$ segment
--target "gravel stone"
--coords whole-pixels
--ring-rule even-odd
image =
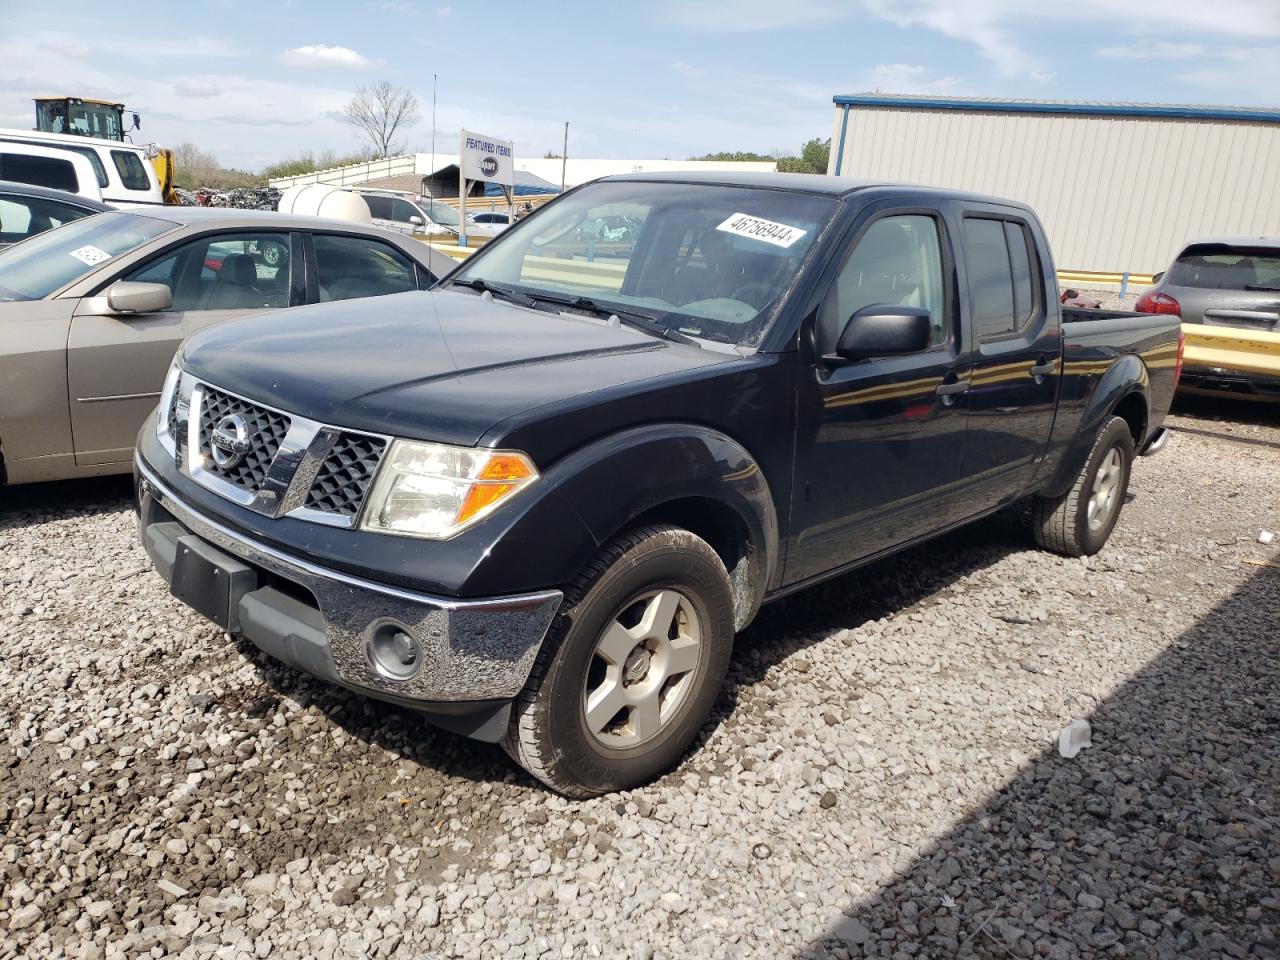
[[[228,637],[170,596],[137,543],[126,477],[0,491],[0,960],[403,958],[905,958],[1280,957],[1280,648],[1280,576],[1276,546],[1257,543],[1257,531],[1280,529],[1280,423],[1271,407],[1184,402],[1169,424],[1177,431],[1164,453],[1135,464],[1130,500],[1111,544],[1097,557],[1072,561],[1033,550],[1014,510],[768,607],[736,642],[725,691],[699,745],[671,775],[629,793],[572,803],[538,788],[495,748],[435,730],[411,713],[325,686]],[[1057,733],[1075,718],[1089,720],[1093,744],[1069,761],[1057,755]]]

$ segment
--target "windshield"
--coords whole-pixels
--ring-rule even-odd
[[[1189,247],[1181,253],[1167,273],[1167,283],[1172,285],[1214,289],[1244,290],[1250,287],[1280,288],[1280,250],[1273,248],[1257,248],[1235,247],[1222,244],[1202,244]]]
[[[573,191],[494,239],[450,281],[482,281],[536,296],[541,290],[559,297],[584,297],[598,304],[644,313],[671,331],[706,340],[738,346],[755,346],[759,341],[815,241],[838,207],[834,199],[796,192],[714,185],[632,182],[600,182]]]
[[[126,213],[107,213],[86,218],[40,234],[0,252],[0,301],[34,300],[42,298],[91,272],[108,260],[135,249],[153,238],[176,228],[172,222]]]

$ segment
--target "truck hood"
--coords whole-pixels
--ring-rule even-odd
[[[474,446],[497,423],[533,408],[632,383],[732,361],[734,355],[658,339],[636,330],[525,308],[463,291],[409,293],[290,309],[222,324],[192,336],[183,348],[183,367],[197,378],[253,400],[329,424],[397,436]]]

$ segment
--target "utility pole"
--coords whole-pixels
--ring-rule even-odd
[[[430,174],[433,178],[435,171],[436,124],[437,87],[438,83],[437,74],[433,74],[433,92],[432,115],[432,133],[431,156],[431,167]]]
[[[569,126],[569,122],[565,120],[564,129],[564,139],[562,153],[562,173],[561,192],[565,192],[566,180],[567,156],[567,147]]]

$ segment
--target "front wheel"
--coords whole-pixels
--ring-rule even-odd
[[[566,795],[581,798],[642,785],[675,765],[708,717],[727,670],[734,629],[732,590],[723,562],[706,542],[684,529],[662,525],[637,529],[606,546],[570,590],[514,710],[504,747],[517,762],[545,784]]]
[[[1072,486],[1066,493],[1056,498],[1036,497],[1033,502],[1033,532],[1039,546],[1069,556],[1078,557],[1097,553],[1106,544],[1118,520],[1127,491],[1135,448],[1128,424],[1121,417],[1112,417],[1103,427],[1085,464]]]

